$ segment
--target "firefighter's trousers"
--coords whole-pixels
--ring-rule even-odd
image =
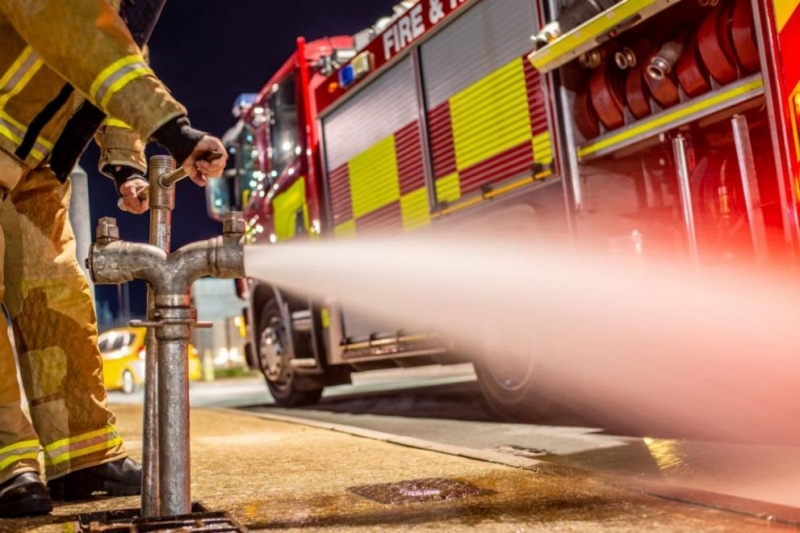
[[[23,413],[17,378],[17,367],[6,327],[0,327],[0,483],[25,471],[40,471],[39,453],[41,449],[47,478],[54,479],[76,470],[124,458],[127,454],[106,405],[106,395],[102,378],[102,360],[97,345],[97,328],[93,302],[86,279],[76,260],[75,240],[68,218],[70,183],[61,184],[47,166],[32,169],[22,168],[20,179],[6,179],[14,172],[0,154],[0,180],[0,198],[0,294],[10,317],[18,355],[19,371],[27,399],[32,425]]]

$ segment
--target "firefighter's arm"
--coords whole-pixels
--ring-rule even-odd
[[[0,0],[0,9],[20,34],[33,48],[50,68],[59,74],[106,114],[126,122],[145,139],[152,139],[168,149],[173,157],[182,164],[195,182],[203,183],[206,176],[220,175],[228,157],[218,140],[192,128],[188,121],[185,108],[174,99],[148,66],[124,23],[112,5],[106,0]],[[224,157],[210,164],[198,161],[201,154],[210,149],[222,149]]]
[[[41,57],[43,61],[104,112],[123,121],[147,138],[170,119],[186,114],[185,109],[169,95],[168,91],[152,72],[126,26],[112,5],[106,0],[0,0],[0,8],[15,28]]]
[[[95,140],[100,150],[100,157],[98,163],[98,168],[101,174],[112,179],[119,194],[123,200],[125,210],[135,213],[143,213],[148,209],[147,200],[139,201],[138,194],[148,186],[146,179],[147,165],[145,154],[145,143],[140,134],[119,119],[107,117],[95,136]],[[146,45],[142,50],[144,59],[149,63],[148,49]],[[116,2],[111,3],[116,7]]]
[[[145,144],[139,134],[117,119],[107,118],[94,138],[100,149],[100,158],[98,164],[98,168],[101,173],[114,181],[116,189],[122,198],[127,211],[135,213],[144,213],[148,207],[146,200],[140,201],[137,196],[141,190],[147,188],[148,184],[145,178],[147,169],[146,160],[144,152]]]

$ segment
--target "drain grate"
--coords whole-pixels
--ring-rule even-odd
[[[247,533],[248,530],[225,512],[214,512],[207,510],[202,504],[194,503],[192,509],[192,514],[170,517],[141,518],[139,509],[133,509],[83,514],[78,516],[77,531],[85,533],[123,533],[190,532],[217,533]]]
[[[464,482],[440,478],[425,478],[427,479],[410,480],[393,483],[379,484],[351,487],[346,489],[361,497],[385,504],[397,505],[421,502],[445,501],[474,496],[494,494],[494,491],[480,488]]]

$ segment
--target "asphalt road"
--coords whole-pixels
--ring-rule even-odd
[[[261,378],[244,378],[192,384],[190,396],[193,407],[230,407],[354,427],[474,449],[492,451],[550,461],[593,471],[796,507],[800,507],[800,451],[797,447],[768,444],[759,445],[725,442],[704,442],[661,431],[656,438],[643,433],[608,429],[602,421],[578,417],[573,413],[555,413],[542,424],[522,424],[506,422],[488,409],[483,402],[470,365],[362,373],[356,375],[352,386],[333,387],[327,391],[318,405],[301,409],[286,409],[275,407]],[[111,404],[141,401],[141,396],[110,393]]]

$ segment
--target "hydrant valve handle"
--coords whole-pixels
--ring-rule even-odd
[[[179,181],[187,177],[188,175],[184,169],[181,167],[167,174],[163,174],[158,178],[160,186],[167,189],[175,185]],[[210,162],[214,161],[223,157],[223,153],[219,151],[209,151],[200,156],[200,159]]]

